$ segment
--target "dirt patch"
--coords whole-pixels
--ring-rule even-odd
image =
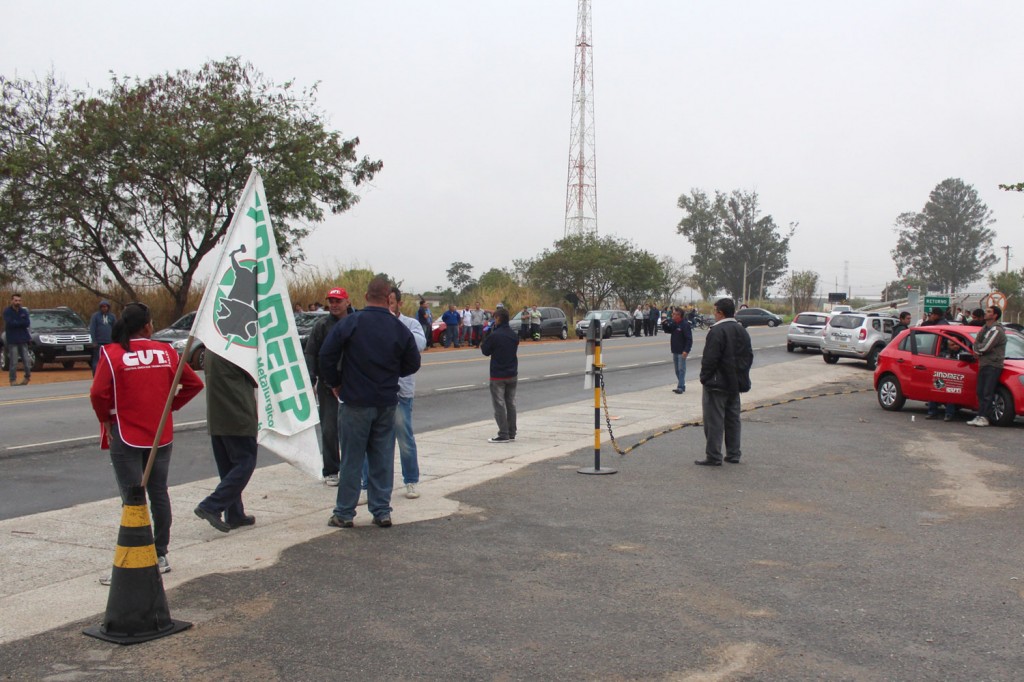
[[[30,384],[48,384],[75,381],[88,381],[92,379],[92,371],[87,367],[79,369],[76,365],[76,368],[69,370],[54,366],[47,366],[41,369],[32,371]],[[22,373],[19,366],[18,377],[19,382],[23,377]],[[3,385],[7,386],[6,379]]]
[[[961,508],[994,509],[1010,506],[1015,498],[1011,491],[998,489],[990,486],[987,479],[989,475],[1010,471],[1011,467],[982,459],[961,448],[957,442],[926,435],[919,440],[905,444],[905,452],[911,457],[923,462],[942,476],[942,487],[934,490],[932,494],[945,497],[950,505]]]

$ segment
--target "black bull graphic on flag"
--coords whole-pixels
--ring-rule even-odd
[[[215,322],[218,331],[226,338],[234,336],[246,343],[255,338],[258,332],[258,316],[256,308],[256,272],[239,264],[236,258],[237,252],[246,253],[246,248],[244,244],[230,254],[232,271],[234,275],[234,281],[229,293],[220,299]]]

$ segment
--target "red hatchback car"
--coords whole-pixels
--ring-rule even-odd
[[[976,382],[978,362],[972,350],[973,340],[980,328],[961,325],[940,325],[912,328],[902,332],[880,353],[874,375],[874,384],[880,406],[885,410],[900,411],[907,400],[932,401],[977,410]],[[994,422],[999,425],[1010,425],[1017,414],[1024,417],[1024,335],[1006,328],[1007,341],[1004,368],[999,380],[992,406]]]

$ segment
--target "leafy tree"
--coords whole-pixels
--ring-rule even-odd
[[[808,270],[790,273],[792,274],[782,281],[782,292],[793,301],[796,310],[808,310],[813,308],[820,279],[818,273]]]
[[[648,300],[654,299],[660,302],[666,300],[665,293],[669,287],[668,278],[662,262],[647,251],[634,248],[627,242],[620,242],[620,253],[618,265],[613,272],[613,291],[621,301],[623,308],[629,311]]]
[[[695,248],[693,260],[695,282],[706,298],[722,287],[736,298],[743,299],[746,293],[742,292],[745,266],[748,278],[755,278],[760,284],[762,273],[765,287],[772,286],[784,273],[788,265],[789,240],[795,230],[795,224],[791,224],[788,233],[782,233],[771,216],[760,216],[758,193],[736,190],[729,194],[716,191],[713,201],[703,190],[693,189],[690,195],[681,195],[677,205],[686,213],[677,226],[677,232],[687,238]]]
[[[999,188],[1003,190],[1008,191],[1024,192],[1024,182],[1020,183],[1010,184],[998,184]]]
[[[496,268],[492,268],[479,277],[478,285],[482,288],[496,288],[505,287],[516,284],[514,275],[505,269]]]
[[[1006,295],[1007,299],[1003,317],[1004,322],[1017,321],[1024,308],[1024,268],[1020,270],[994,273],[989,273],[988,278],[989,285],[993,291],[998,291]]]
[[[472,264],[457,261],[452,263],[446,272],[447,277],[452,286],[453,290],[461,292],[477,283],[471,275],[473,268]]]
[[[943,291],[956,291],[976,280],[998,260],[993,251],[994,231],[988,228],[994,221],[992,213],[982,201],[974,187],[954,177],[941,182],[933,190],[921,213],[904,213],[897,217],[895,229],[898,236],[897,244],[891,253],[900,276],[918,278]]]
[[[610,236],[603,237],[589,233],[570,235],[556,242],[553,249],[547,249],[529,264],[528,277],[530,284],[562,295],[573,294],[579,299],[579,307],[589,310],[601,307],[606,299],[614,292],[622,272],[620,268],[621,262],[627,260],[628,252],[635,250],[630,243]]]
[[[909,278],[902,278],[888,282],[881,293],[881,301],[892,301],[907,298],[908,293],[908,289],[918,289],[922,287],[928,288],[926,283],[916,278],[911,277]]]
[[[659,264],[664,277],[663,284],[655,297],[664,303],[670,303],[674,301],[681,290],[689,284],[691,273],[686,265],[678,262],[673,257],[665,255],[658,259]]]
[[[303,256],[299,243],[328,210],[340,214],[359,200],[351,188],[373,179],[383,163],[356,156],[358,138],[347,139],[327,128],[323,115],[315,108],[316,87],[297,91],[291,82],[273,85],[252,65],[232,58],[207,63],[196,71],[179,71],[142,80],[112,77],[110,88],[93,95],[71,91],[51,75],[41,81],[0,78],[0,251],[13,255],[8,262],[18,279],[36,278],[56,284],[74,283],[98,295],[135,300],[137,284],[161,286],[175,299],[175,314],[181,313],[201,262],[220,243],[252,166],[262,172],[280,253],[289,265]]]

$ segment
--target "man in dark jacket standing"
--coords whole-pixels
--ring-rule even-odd
[[[11,296],[10,305],[3,310],[6,344],[4,349],[8,354],[10,386],[26,385],[30,382],[31,370],[31,364],[29,356],[29,346],[31,341],[30,324],[30,318],[28,310],[21,305],[22,301],[20,294],[16,293]],[[16,371],[19,354],[24,367],[24,379],[20,382],[16,382],[17,375]]]
[[[664,331],[670,334],[670,347],[673,358],[674,369],[677,380],[677,387],[672,391],[677,394],[685,393],[686,360],[692,348],[692,333],[690,325],[684,318],[682,308],[674,307],[672,313],[671,320],[667,320],[664,325]]]
[[[367,286],[365,308],[346,317],[334,325],[321,349],[319,363],[320,377],[341,401],[338,412],[338,427],[341,445],[341,465],[336,507],[327,525],[340,528],[352,528],[360,491],[364,456],[368,465],[368,509],[375,525],[384,528],[391,527],[391,497],[394,478],[395,414],[398,401],[399,379],[419,371],[421,360],[413,333],[387,308],[391,285],[386,277],[376,276]]]
[[[499,308],[494,312],[494,325],[490,333],[481,345],[482,354],[490,357],[490,389],[498,431],[496,436],[489,439],[490,443],[506,443],[515,440],[517,430],[515,397],[517,385],[518,364],[517,353],[519,339],[509,326],[509,317],[507,309]]]
[[[338,402],[330,387],[322,381],[316,381],[317,398],[321,432],[322,474],[326,485],[334,487],[338,486],[340,463],[340,450],[337,426]],[[335,323],[353,311],[347,291],[341,287],[335,287],[328,292],[327,297],[329,314],[316,321],[305,344],[304,353],[310,378],[319,377],[319,354],[323,344]]]
[[[99,303],[98,310],[91,316],[89,327],[90,333],[94,346],[90,366],[94,376],[96,371],[101,346],[111,343],[112,339],[112,329],[117,317],[111,312],[109,301],[103,300]]]
[[[735,302],[729,298],[722,298],[715,303],[714,314],[716,321],[707,334],[701,363],[700,381],[704,388],[702,400],[704,431],[706,439],[706,459],[696,460],[695,464],[705,466],[721,466],[723,459],[721,448],[724,434],[726,453],[725,461],[738,464],[741,458],[740,393],[749,391],[751,386],[749,374],[753,358],[750,336],[746,330],[735,318]]]

